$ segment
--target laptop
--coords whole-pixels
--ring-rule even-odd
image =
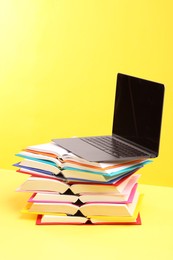
[[[154,158],[158,156],[159,152],[159,148],[161,128],[162,115],[164,95],[164,86],[163,84],[140,78],[119,73],[117,75],[115,99],[113,120],[112,131],[112,135],[100,136],[96,136],[55,139],[51,140],[57,145],[62,147],[76,155],[91,162],[118,162],[126,160],[133,160],[145,158]]]

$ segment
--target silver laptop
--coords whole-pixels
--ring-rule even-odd
[[[113,122],[112,131],[112,135],[104,136],[97,136],[77,138],[52,139],[55,143],[78,156],[90,161],[101,162],[132,160],[143,158],[154,158],[158,156],[159,150],[162,114],[164,95],[164,85],[162,84],[128,75],[117,73],[117,79]]]

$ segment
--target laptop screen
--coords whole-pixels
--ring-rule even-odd
[[[115,134],[148,149],[153,151],[158,155],[159,146],[161,125],[164,90],[164,85],[159,83],[154,82],[138,78],[118,73],[117,77],[116,98],[114,111],[113,130],[113,134]]]

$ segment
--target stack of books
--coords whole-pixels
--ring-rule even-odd
[[[140,208],[143,195],[138,192],[138,181],[140,176],[138,170],[151,161],[147,160],[124,161],[120,163],[110,162],[112,163],[104,163],[90,162],[78,157],[64,149],[51,142],[28,147],[15,155],[21,157],[21,161],[13,165],[18,167],[17,172],[29,175],[27,179],[16,191],[31,193],[31,196],[22,212],[37,214],[36,224],[40,225],[49,224],[130,224],[137,225],[141,224],[140,212]]]

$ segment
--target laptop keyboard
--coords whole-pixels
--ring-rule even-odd
[[[129,156],[127,157],[136,156],[146,156],[146,154],[136,149],[121,142],[112,138],[111,136],[103,136],[99,137],[89,137],[79,138],[82,140],[108,153],[114,156],[119,157],[123,156],[124,157]]]

